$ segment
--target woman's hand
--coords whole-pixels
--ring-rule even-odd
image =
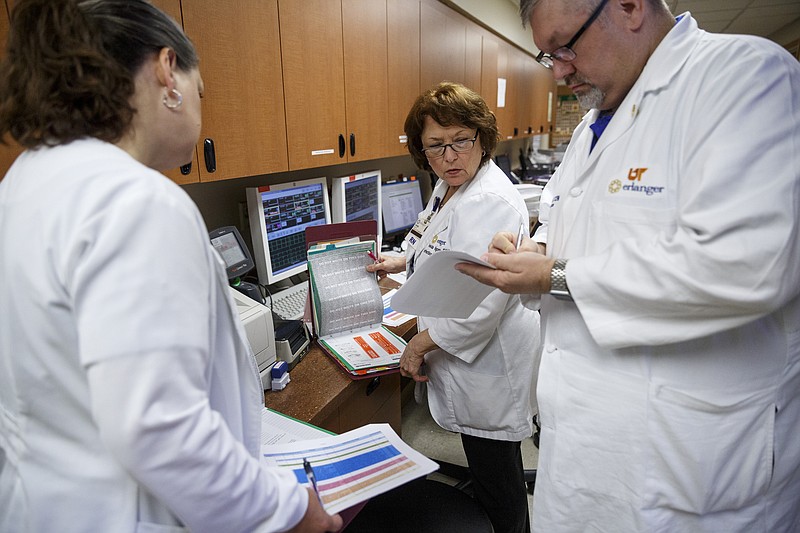
[[[388,274],[403,272],[406,268],[406,262],[404,257],[390,256],[383,256],[381,255],[378,262],[367,265],[366,270],[369,272],[378,272],[378,279],[382,279]]]
[[[324,510],[315,492],[310,488],[308,488],[308,507],[304,516],[298,524],[288,532],[293,533],[314,533],[335,532],[341,530],[343,523],[342,519],[338,514],[330,515]]]
[[[421,368],[424,363],[424,358],[425,354],[435,349],[438,349],[438,345],[431,339],[427,329],[416,334],[407,345],[400,359],[400,371],[402,376],[410,377],[417,382],[428,382],[428,377],[421,373]]]

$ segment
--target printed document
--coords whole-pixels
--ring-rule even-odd
[[[313,440],[263,446],[262,452],[266,460],[275,466],[291,469],[301,484],[309,482],[303,467],[304,458],[310,462],[324,509],[332,515],[436,470],[438,465],[403,442],[388,424],[370,424],[337,436],[330,436]]]
[[[455,270],[455,264],[462,262],[470,262],[494,268],[491,264],[464,252],[448,250],[435,253],[426,259],[413,273],[392,298],[391,307],[396,311],[426,317],[457,318],[468,318],[481,302],[495,289]]]

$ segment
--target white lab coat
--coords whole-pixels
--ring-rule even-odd
[[[530,405],[530,393],[533,374],[539,356],[540,334],[538,313],[522,306],[517,295],[508,295],[495,289],[467,319],[417,318],[419,331],[427,329],[433,341],[441,348],[428,353],[425,358],[429,380],[426,388],[432,418],[444,429],[469,435],[497,440],[520,441],[532,434],[532,417]],[[444,206],[436,211],[421,238],[407,249],[407,274],[423,264],[428,257],[440,250],[459,250],[478,256],[485,253],[492,236],[499,231],[517,232],[521,224],[528,224],[528,214],[523,199],[502,171],[490,161],[479,169],[474,178],[462,185]],[[420,219],[425,219],[447,190],[447,184],[440,179]],[[452,276],[463,275],[454,270]]]
[[[533,515],[533,530],[550,533],[571,531],[658,532],[797,532],[800,528],[800,328],[800,69],[796,59],[765,39],[704,33],[686,13],[660,44],[590,155],[591,129],[598,111],[590,111],[576,130],[563,161],[547,188],[553,202],[543,214],[549,256],[569,259],[566,274],[575,303],[542,296],[544,344],[538,387],[542,434]]]
[[[241,531],[282,531],[295,524],[305,512],[308,498],[291,473],[279,473],[260,464],[260,413],[264,399],[255,365],[231,301],[221,260],[209,244],[207,230],[194,204],[179,187],[112,145],[95,140],[82,140],[60,147],[28,151],[19,157],[0,185],[0,521],[0,531],[27,532]]]

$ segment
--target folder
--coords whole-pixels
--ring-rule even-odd
[[[378,254],[376,234],[378,224],[374,221],[360,221],[308,228],[306,232],[307,252],[313,330],[317,337],[316,341],[324,353],[331,357],[350,378],[355,379],[366,378],[397,371],[406,342],[382,325],[384,306],[376,275],[365,270]]]

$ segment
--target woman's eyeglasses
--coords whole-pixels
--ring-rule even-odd
[[[475,135],[472,139],[461,140],[446,144],[431,146],[421,150],[426,156],[429,159],[442,157],[449,146],[455,153],[462,153],[467,152],[472,149],[478,137],[477,131]]]

